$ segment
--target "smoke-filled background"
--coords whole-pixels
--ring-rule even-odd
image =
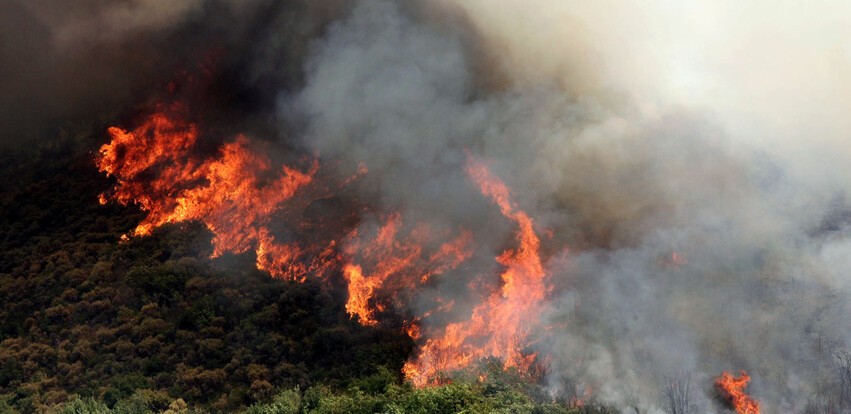
[[[412,220],[476,230],[477,252],[497,253],[511,245],[512,229],[472,187],[464,169],[467,158],[484,159],[512,190],[513,200],[534,219],[544,239],[551,291],[532,348],[548,365],[547,383],[553,395],[590,395],[620,407],[659,412],[664,405],[664,390],[670,379],[690,375],[697,413],[718,411],[712,381],[722,370],[746,369],[753,378],[751,390],[768,412],[800,412],[840,394],[839,359],[851,340],[848,303],[851,293],[848,191],[851,187],[851,44],[851,6],[841,2],[724,2],[709,4],[656,0],[652,2],[471,0],[396,1],[388,0],[188,1],[182,2],[128,1],[13,1],[0,4],[0,109],[2,142],[8,146],[28,145],[67,122],[112,110],[120,113],[163,94],[162,85],[210,60],[213,86],[198,96],[186,91],[190,104],[210,106],[216,122],[332,161],[344,173],[364,163],[370,171],[354,188],[359,195]],[[417,295],[423,301],[440,295],[456,299],[456,313],[467,313],[477,298],[467,291],[470,267],[486,274],[494,264],[477,253],[471,266],[457,268]],[[378,225],[367,216],[361,226],[366,229]],[[415,299],[411,311],[426,305]]]

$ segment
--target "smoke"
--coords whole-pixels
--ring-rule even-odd
[[[492,253],[503,249],[511,229],[497,226],[462,174],[465,154],[486,159],[515,192],[517,202],[554,236],[546,243],[554,253],[549,263],[555,292],[543,325],[550,327],[535,348],[550,362],[550,388],[559,396],[585,389],[609,403],[655,411],[663,408],[662,390],[671,377],[688,371],[697,386],[691,400],[698,412],[718,411],[710,384],[722,370],[747,369],[754,375],[752,390],[769,411],[800,411],[832,378],[833,353],[848,346],[846,253],[847,165],[848,53],[838,39],[847,38],[849,14],[836,13],[827,3],[803,6],[789,1],[767,5],[690,5],[661,1],[646,3],[540,1],[533,7],[514,1],[443,1],[412,5],[380,0],[363,0],[313,45],[306,66],[306,87],[280,97],[283,122],[300,126],[302,144],[322,155],[370,166],[361,190],[405,216],[472,227]],[[457,298],[456,287],[471,280],[462,268],[433,289]]]
[[[176,94],[196,108],[217,112],[213,119],[228,118],[222,123],[240,123],[240,128],[273,130],[274,97],[280,89],[295,88],[301,81],[301,63],[310,40],[319,35],[327,23],[348,8],[346,0],[314,2],[303,0],[269,1],[194,0],[177,2],[162,2],[143,0],[76,1],[48,0],[12,0],[0,3],[0,60],[0,147],[15,148],[54,136],[58,130],[70,123],[87,122],[106,116],[127,115],[134,105],[163,99],[167,94]],[[179,84],[177,90],[168,90],[165,85],[176,80]],[[204,88],[192,86],[201,82],[205,84]]]
[[[586,391],[608,403],[659,413],[665,406],[661,395],[670,377],[690,372],[696,413],[718,411],[710,384],[722,370],[747,369],[753,378],[751,390],[769,412],[797,412],[834,383],[834,353],[848,348],[851,326],[846,317],[851,283],[846,271],[851,253],[847,192],[851,189],[851,117],[851,48],[851,6],[826,1],[693,4],[664,0],[638,2],[538,0],[534,5],[514,0],[444,0],[409,2],[386,0],[195,0],[182,2],[15,0],[0,4],[0,146],[19,145],[53,133],[66,122],[133,110],[132,105],[170,93],[163,85],[206,64],[214,70],[202,93],[190,87],[175,92],[195,106],[209,107],[219,125],[315,153],[347,175],[365,164],[370,172],[353,185],[353,193],[387,211],[399,212],[408,224],[424,222],[448,232],[469,228],[477,235],[474,258],[432,282],[409,306],[425,310],[437,296],[455,304],[452,317],[462,320],[479,299],[468,285],[483,274],[495,274],[493,257],[512,245],[513,228],[474,188],[464,169],[468,158],[484,160],[513,191],[512,200],[533,218],[543,239],[552,290],[533,349],[549,364],[548,385],[559,398]],[[380,227],[378,215],[362,220],[365,235]],[[438,328],[447,322],[437,317],[424,322]]]

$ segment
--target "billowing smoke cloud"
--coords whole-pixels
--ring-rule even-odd
[[[689,373],[695,390],[690,397],[697,413],[718,411],[711,380],[723,370],[747,369],[754,375],[752,388],[769,412],[802,411],[808,403],[834,392],[836,353],[846,349],[851,324],[846,320],[848,293],[845,192],[848,188],[847,117],[847,50],[837,42],[848,29],[828,7],[781,3],[769,10],[747,6],[688,6],[661,1],[638,5],[543,1],[532,7],[517,1],[443,1],[412,5],[383,0],[363,0],[311,48],[304,90],[281,95],[281,113],[286,122],[303,127],[302,143],[320,154],[370,166],[362,190],[404,214],[471,226],[493,236],[487,248],[498,251],[509,230],[494,226],[463,175],[464,153],[488,159],[544,230],[552,230],[551,249],[568,246],[571,253],[549,260],[555,290],[544,325],[552,327],[535,348],[548,358],[552,391],[561,395],[585,391],[621,407],[656,412],[664,407],[663,390],[670,379]],[[434,289],[447,291],[459,281],[448,279]],[[824,29],[817,24],[827,17],[836,22]]]
[[[444,0],[409,2],[389,0],[194,0],[185,2],[14,0],[0,5],[0,145],[16,145],[53,132],[64,122],[128,110],[170,81],[210,59],[216,71],[201,97],[185,91],[185,99],[213,108],[216,122],[319,154],[347,174],[364,164],[370,172],[353,186],[356,194],[406,218],[454,231],[460,227],[476,230],[477,251],[470,263],[445,274],[410,304],[416,310],[437,295],[456,300],[455,315],[462,320],[478,298],[467,287],[478,275],[494,273],[493,257],[512,244],[512,228],[472,186],[464,170],[468,157],[485,160],[513,191],[513,200],[534,218],[544,242],[552,289],[534,349],[549,366],[548,383],[555,396],[587,393],[623,408],[657,413],[664,409],[663,391],[670,378],[690,372],[696,413],[719,411],[710,382],[723,370],[747,369],[753,376],[752,390],[769,412],[801,412],[809,402],[838,396],[836,355],[849,348],[851,324],[847,319],[851,278],[845,273],[851,253],[847,191],[851,188],[850,47],[851,9],[831,1],[694,4],[662,0],[640,2],[538,0],[533,6],[518,0]],[[363,228],[378,226],[367,218]]]

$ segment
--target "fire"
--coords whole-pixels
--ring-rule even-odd
[[[446,272],[456,267],[471,256],[472,233],[464,231],[451,241],[444,243],[432,255],[424,256],[424,245],[432,239],[430,229],[423,225],[416,226],[405,239],[398,235],[403,222],[399,213],[391,215],[377,232],[376,237],[364,246],[360,240],[353,240],[346,250],[347,256],[360,258],[372,270],[366,275],[361,265],[348,262],[343,268],[344,275],[348,283],[349,298],[346,305],[347,311],[353,316],[357,316],[363,325],[376,325],[375,310],[384,310],[382,304],[370,304],[376,292],[389,283],[393,284],[391,292],[409,291],[413,288],[428,281],[432,276]],[[355,239],[356,233],[349,237]]]
[[[267,227],[273,213],[299,189],[311,182],[318,166],[315,161],[308,171],[304,172],[285,166],[275,173],[267,157],[250,149],[248,139],[242,135],[223,145],[215,156],[206,159],[197,157],[194,147],[198,137],[198,127],[182,120],[182,107],[176,105],[157,111],[136,128],[130,131],[115,127],[107,129],[112,141],[101,147],[96,162],[101,171],[118,179],[111,195],[101,194],[100,201],[115,200],[122,204],[136,203],[148,214],[133,231],[133,236],[145,236],[164,224],[196,220],[202,222],[213,234],[213,258],[228,252],[242,253],[254,248],[257,254],[258,267],[269,271],[273,276],[295,279],[303,279],[310,268],[299,261],[302,253],[298,246],[277,242]]]
[[[254,251],[257,267],[275,277],[300,281],[338,271],[347,283],[346,311],[365,326],[377,325],[383,311],[404,308],[415,292],[436,277],[456,269],[474,254],[474,233],[464,228],[434,228],[426,223],[407,223],[399,212],[379,215],[379,224],[371,228],[358,216],[353,227],[341,228],[332,223],[318,231],[324,235],[303,237],[281,233],[278,218],[308,206],[304,193],[321,192],[321,198],[369,173],[367,167],[361,164],[355,174],[334,180],[319,174],[319,163],[315,160],[302,170],[287,166],[275,167],[262,150],[241,135],[222,145],[215,154],[203,156],[196,146],[200,131],[196,125],[187,121],[182,106],[161,107],[134,129],[108,128],[111,141],[101,147],[96,162],[100,170],[118,181],[111,191],[100,195],[99,200],[139,205],[147,216],[122,240],[151,235],[155,229],[169,223],[201,222],[213,233],[211,257]],[[417,387],[435,383],[439,374],[459,370],[480,359],[493,356],[499,358],[506,367],[529,368],[537,357],[525,351],[547,293],[546,274],[540,254],[540,242],[531,217],[512,203],[510,189],[482,163],[468,158],[466,172],[483,196],[493,202],[505,218],[516,226],[515,246],[494,257],[500,266],[499,283],[491,289],[466,321],[451,323],[441,329],[423,327],[422,322],[435,312],[446,313],[455,303],[437,297],[433,308],[404,322],[405,333],[422,345],[417,355],[404,366],[404,373]],[[295,224],[296,230],[316,233],[313,228]],[[481,275],[472,279],[476,286],[487,285]]]
[[[518,228],[516,234],[517,248],[504,251],[495,260],[504,267],[501,277],[502,287],[492,292],[485,302],[475,308],[469,320],[448,325],[441,336],[426,341],[415,359],[406,363],[403,370],[407,378],[419,387],[434,381],[439,374],[460,369],[481,358],[492,356],[500,358],[506,367],[517,367],[524,371],[535,361],[536,354],[525,355],[523,349],[536,323],[547,290],[546,275],[539,252],[540,240],[534,230],[533,220],[523,211],[516,208],[510,201],[510,192],[507,186],[489,171],[483,163],[470,159],[468,163],[467,172],[483,194],[497,205],[504,216],[516,224]]]
[[[720,394],[738,414],[760,414],[759,403],[748,395],[744,391],[751,379],[743,369],[739,376],[735,377],[731,374],[727,372],[723,372],[720,377],[716,379],[715,384]]]

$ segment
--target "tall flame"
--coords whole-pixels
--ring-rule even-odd
[[[345,264],[343,269],[345,277],[349,284],[348,288],[349,296],[346,306],[347,311],[353,316],[357,315],[363,325],[376,325],[375,310],[383,310],[383,305],[379,303],[374,305],[370,302],[377,291],[389,283],[393,284],[391,291],[396,292],[407,290],[412,287],[426,282],[433,276],[453,269],[471,256],[472,233],[464,231],[454,239],[441,245],[437,251],[425,258],[423,245],[432,239],[429,227],[422,225],[415,227],[407,238],[400,239],[399,233],[402,222],[400,214],[396,213],[389,216],[384,225],[379,229],[375,238],[364,246],[358,241],[353,241],[346,250],[347,254],[352,257],[359,256],[362,262],[368,263],[371,270],[369,274],[365,274],[361,265],[352,262]]]
[[[165,224],[198,220],[214,233],[212,257],[217,257],[227,252],[242,253],[254,248],[257,254],[258,267],[269,270],[273,276],[295,279],[304,279],[309,269],[298,260],[302,256],[298,246],[276,242],[267,226],[273,213],[300,188],[311,182],[317,168],[315,161],[309,171],[304,172],[284,166],[272,180],[265,181],[260,178],[272,173],[269,158],[250,149],[247,138],[241,135],[232,142],[224,144],[215,156],[205,159],[196,158],[193,151],[198,135],[197,127],[181,118],[181,107],[176,105],[157,111],[131,132],[114,126],[108,129],[112,141],[101,147],[96,162],[101,171],[116,177],[118,182],[110,196],[101,194],[102,204],[111,198],[123,204],[136,203],[148,214],[132,232],[136,236],[150,235],[152,230]]]
[[[726,371],[722,373],[720,377],[716,379],[715,384],[720,394],[738,414],[760,414],[759,402],[755,400],[744,391],[750,381],[750,377],[746,372],[742,370],[739,376],[735,377]]]
[[[175,105],[155,112],[134,129],[108,128],[111,142],[102,146],[96,161],[100,170],[117,179],[116,187],[100,196],[102,204],[111,199],[123,204],[137,203],[147,214],[132,232],[132,236],[147,236],[163,224],[200,221],[212,232],[213,258],[226,253],[255,252],[257,267],[276,277],[298,280],[332,271],[341,272],[348,285],[347,313],[364,325],[377,325],[381,313],[389,308],[401,308],[413,298],[412,293],[435,277],[457,268],[473,255],[474,234],[467,229],[435,229],[423,223],[405,223],[400,213],[387,214],[373,234],[366,230],[333,228],[331,237],[320,245],[303,245],[294,241],[282,242],[271,228],[277,213],[305,207],[293,198],[299,190],[310,185],[330,191],[331,186],[316,183],[319,166],[315,160],[306,172],[286,166],[275,169],[267,156],[256,150],[242,134],[222,145],[216,154],[203,158],[196,147],[199,131],[197,126],[184,120],[182,107]],[[405,364],[404,373],[417,387],[432,383],[438,375],[458,370],[481,358],[496,356],[508,367],[528,368],[537,357],[525,349],[541,312],[547,289],[546,274],[540,255],[540,241],[531,218],[512,203],[509,188],[482,163],[469,158],[466,171],[483,196],[492,201],[503,215],[516,226],[515,246],[494,258],[501,267],[498,285],[488,292],[466,321],[452,323],[442,329],[424,329],[421,322],[433,312],[446,312],[454,302],[437,300],[434,309],[407,321],[405,330],[415,341],[427,337],[416,357]],[[356,174],[341,181],[343,186],[368,172],[362,165]],[[473,277],[477,287],[482,280]]]
[[[547,289],[545,281],[546,275],[539,253],[540,239],[535,233],[532,219],[523,211],[516,208],[510,201],[510,191],[504,183],[491,173],[485,164],[469,159],[467,172],[483,194],[497,204],[504,216],[516,224],[518,228],[516,235],[517,247],[504,252],[495,259],[505,268],[501,274],[502,286],[488,297],[485,302],[475,308],[469,320],[448,325],[440,337],[427,340],[414,360],[407,362],[403,369],[406,377],[418,386],[430,384],[441,374],[460,369],[481,358],[492,356],[501,358],[506,367],[528,368],[535,360],[536,354],[524,354],[524,347],[536,324]]]

